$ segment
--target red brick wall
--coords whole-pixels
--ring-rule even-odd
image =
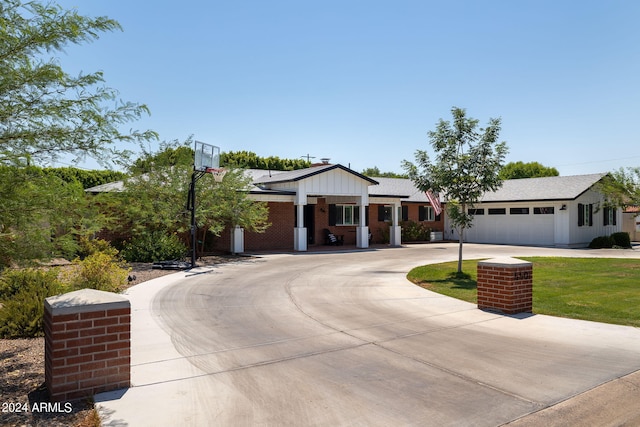
[[[419,206],[426,206],[426,204],[420,203],[407,203],[404,205],[408,206],[408,219],[415,222],[420,222],[433,230],[431,231],[437,231],[442,232],[444,229],[444,213],[440,215],[440,219],[436,221],[419,221]]]
[[[270,249],[293,250],[294,244],[294,237],[295,215],[294,204],[291,202],[268,202],[269,214],[269,221],[272,225],[263,233],[255,233],[245,231],[245,250],[265,250]]]
[[[45,381],[52,401],[68,401],[92,396],[97,393],[128,387],[130,383],[130,308],[118,308],[69,314],[53,315],[49,310],[45,310],[44,319],[45,341]]]
[[[492,265],[484,265],[480,261],[477,268],[477,299],[478,308],[485,309],[497,310],[507,314],[513,314],[525,312],[532,312],[532,285],[533,273],[531,264],[527,265],[502,266]]]

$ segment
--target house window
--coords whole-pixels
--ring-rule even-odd
[[[529,215],[529,208],[510,208],[510,215]]]
[[[612,225],[616,225],[616,208],[606,207],[603,210],[604,221],[603,224],[605,226]]]
[[[419,209],[419,221],[435,221],[435,212],[433,207],[431,206],[420,206]]]
[[[335,225],[341,226],[355,225],[359,225],[359,206],[349,205],[336,205],[336,221]]]
[[[468,214],[471,215],[484,215],[484,209],[470,208],[472,209],[468,209]]]
[[[593,226],[593,204],[578,204],[578,226]]]
[[[554,207],[535,207],[534,210],[534,215],[549,215],[549,214],[553,215],[554,213]]]
[[[399,217],[400,217],[402,221],[408,221],[409,219],[409,207],[405,205],[400,207],[402,208],[400,209],[399,210]]]
[[[506,215],[506,208],[492,208],[488,209],[488,214],[491,215]]]
[[[433,207],[430,205],[426,205],[424,206],[419,206],[419,210],[418,219],[420,221],[441,221],[441,217],[442,213],[439,215],[435,215],[435,211]]]

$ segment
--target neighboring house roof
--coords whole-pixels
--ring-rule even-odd
[[[316,166],[304,169],[275,173],[273,172],[269,175],[265,175],[253,181],[255,185],[281,183],[298,181],[309,177],[336,169],[340,169],[346,172],[357,176],[362,179],[367,181],[374,185],[378,184],[377,181],[354,171],[346,167],[339,164],[330,165],[326,165]]]
[[[124,187],[124,181],[117,181],[108,183],[85,189],[85,192],[92,193],[115,192],[119,192],[123,191]]]
[[[485,193],[481,200],[482,203],[501,202],[536,201],[574,200],[584,193],[604,177],[606,173],[597,174],[535,178],[517,179],[508,180],[504,181],[502,187],[494,192]]]

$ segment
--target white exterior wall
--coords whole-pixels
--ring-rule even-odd
[[[368,204],[368,187],[370,183],[355,175],[339,169],[334,169],[329,171],[311,176],[298,181],[281,183],[270,184],[269,188],[273,190],[280,190],[293,191],[299,194],[310,195],[363,196]]]
[[[604,200],[599,193],[589,190],[568,205],[570,213],[570,246],[587,246],[595,237],[609,235],[622,230],[622,218],[621,209],[617,209],[616,214],[616,226],[612,225],[604,226],[604,211],[602,208]],[[578,226],[578,204],[593,204],[594,208],[593,219],[593,225]]]
[[[622,218],[621,209],[617,210],[616,225],[603,226],[603,200],[599,194],[590,190],[575,200],[562,202],[554,201],[476,204],[475,209],[484,209],[484,215],[476,215],[471,229],[465,230],[465,242],[521,245],[560,246],[566,247],[575,246],[587,246],[594,237],[608,235],[622,230]],[[593,225],[578,226],[578,206],[580,204],[594,204]],[[458,236],[446,217],[446,225],[447,238],[457,240]],[[554,214],[534,214],[535,207],[554,207]],[[529,214],[510,214],[510,208],[529,208]],[[488,215],[489,209],[500,209],[505,209],[506,215]],[[563,204],[567,208],[562,210]]]
[[[465,241],[479,243],[491,243],[521,245],[535,245],[546,246],[555,244],[555,218],[561,206],[550,202],[533,203],[529,202],[519,202],[517,203],[504,203],[476,204],[475,209],[484,209],[484,215],[475,215],[472,229],[465,230]],[[534,215],[534,207],[554,207],[555,214],[541,215]],[[510,214],[510,208],[529,208],[529,214]],[[501,209],[505,209],[505,215],[488,215],[489,209]],[[446,228],[450,233],[451,227],[448,223]],[[458,238],[455,230],[453,240]]]

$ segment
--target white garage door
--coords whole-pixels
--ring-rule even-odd
[[[472,229],[465,230],[465,242],[523,245],[554,245],[554,214],[534,214],[534,208],[493,208],[489,209],[485,208],[483,215],[475,215]]]

